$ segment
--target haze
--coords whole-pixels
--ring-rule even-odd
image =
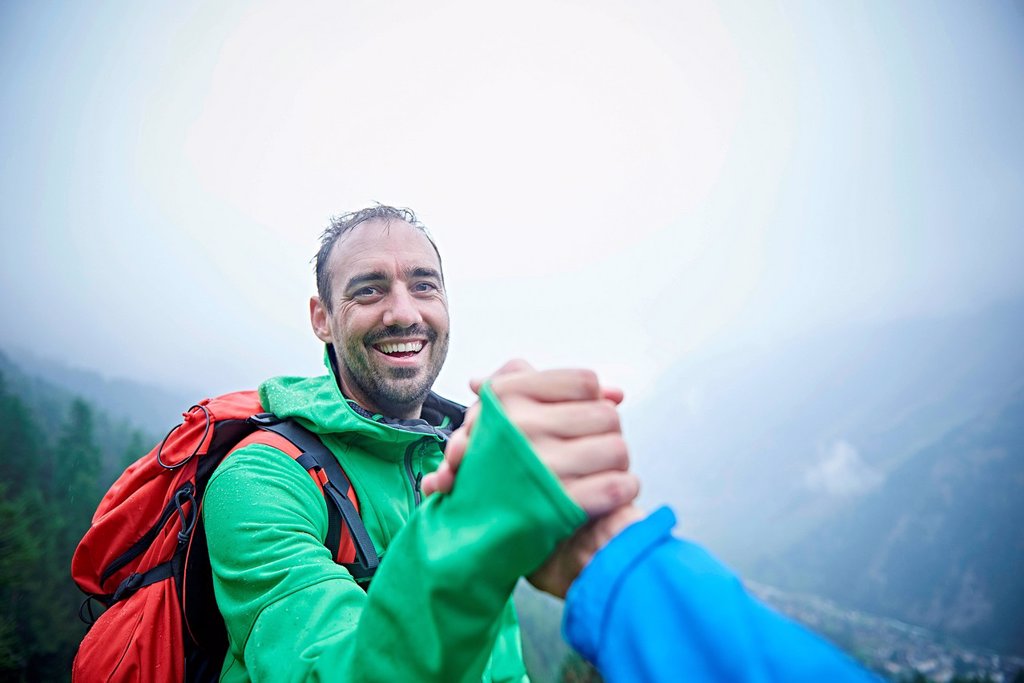
[[[200,3],[5,3],[0,11],[0,194],[3,210],[1,346],[21,346],[76,366],[208,394],[250,386],[272,374],[321,372],[321,349],[309,329],[306,301],[315,289],[309,259],[330,216],[377,201],[414,207],[432,231],[444,256],[453,316],[453,343],[439,391],[467,401],[465,382],[518,355],[540,366],[591,365],[634,398],[648,395],[656,378],[681,359],[796,336],[824,327],[961,312],[1021,296],[1024,204],[1024,19],[1020,3],[794,3],[703,2],[485,3]]]

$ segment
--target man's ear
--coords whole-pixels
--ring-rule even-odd
[[[333,343],[329,322],[329,314],[326,307],[318,296],[313,295],[310,299],[309,305],[310,309],[310,318],[312,327],[315,334],[320,340],[328,344]]]

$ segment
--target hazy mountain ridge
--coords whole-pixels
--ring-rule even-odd
[[[181,413],[193,403],[204,397],[127,379],[105,377],[99,373],[72,367],[60,361],[41,358],[25,350],[16,348],[0,351],[0,369],[6,367],[23,376],[22,384],[23,396],[31,400],[45,401],[44,395],[50,393],[42,385],[82,397],[102,408],[106,413],[129,423],[155,439],[160,437],[180,420]]]
[[[1021,639],[1005,620],[1020,601],[1022,581],[995,570],[1013,571],[1009,549],[1022,541],[1012,522],[1024,518],[1011,502],[1000,508],[985,497],[1020,497],[1021,484],[1013,484],[1021,459],[1015,437],[1006,436],[1003,457],[984,445],[992,440],[985,429],[1008,430],[1017,412],[1024,383],[1024,306],[1020,302],[977,313],[942,319],[902,321],[869,327],[837,329],[772,347],[739,352],[726,357],[683,361],[664,381],[652,400],[627,413],[626,425],[649,505],[669,501],[681,511],[681,532],[699,540],[751,578],[848,602],[857,572],[888,576],[898,566],[918,581],[896,581],[887,601],[871,600],[871,588],[863,588],[853,604],[865,610],[927,625],[997,648],[1021,652]],[[926,528],[943,541],[926,549],[897,538],[886,544],[884,531],[893,533],[902,518],[903,534]],[[844,533],[833,533],[833,524],[859,517],[884,498],[887,512],[875,527],[858,529],[852,520]],[[977,531],[991,539],[983,549],[992,564],[967,562]],[[820,547],[814,571],[800,571],[808,545]],[[875,551],[873,565],[857,559],[869,549]],[[888,499],[891,490],[905,491],[904,498]],[[950,509],[933,507],[948,497]],[[939,472],[927,470],[932,458]]]
[[[757,573],[780,586],[815,592],[874,613],[892,616],[999,650],[1024,654],[1024,590],[1019,573],[1024,561],[1024,457],[1024,396],[1022,392],[1006,409],[960,428],[906,460],[882,485],[790,549],[785,556],[764,562]]]
[[[158,432],[140,427],[139,410],[134,414],[109,409],[107,405],[87,394],[77,392],[41,377],[24,369],[0,350],[0,370],[8,391],[19,398],[38,422],[39,428],[51,433],[68,418],[76,399],[84,400],[89,406],[96,442],[102,446],[102,479],[110,483],[126,464],[132,453],[137,453],[137,457],[142,455],[156,442]],[[40,435],[39,442],[45,441],[45,435]],[[60,458],[60,453],[54,453],[54,457]]]

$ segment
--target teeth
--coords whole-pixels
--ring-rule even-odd
[[[378,348],[384,353],[388,354],[406,352],[419,352],[423,347],[423,341],[413,341],[415,342],[399,343],[383,343],[378,345]]]

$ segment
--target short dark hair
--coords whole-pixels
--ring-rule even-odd
[[[321,245],[314,258],[318,296],[329,311],[332,307],[328,260],[333,247],[339,238],[362,223],[371,220],[384,220],[386,225],[393,220],[403,221],[418,229],[425,235],[437,254],[440,265],[441,256],[435,243],[426,228],[419,220],[414,211],[408,208],[377,204],[370,207],[332,217],[329,225],[320,236]]]

